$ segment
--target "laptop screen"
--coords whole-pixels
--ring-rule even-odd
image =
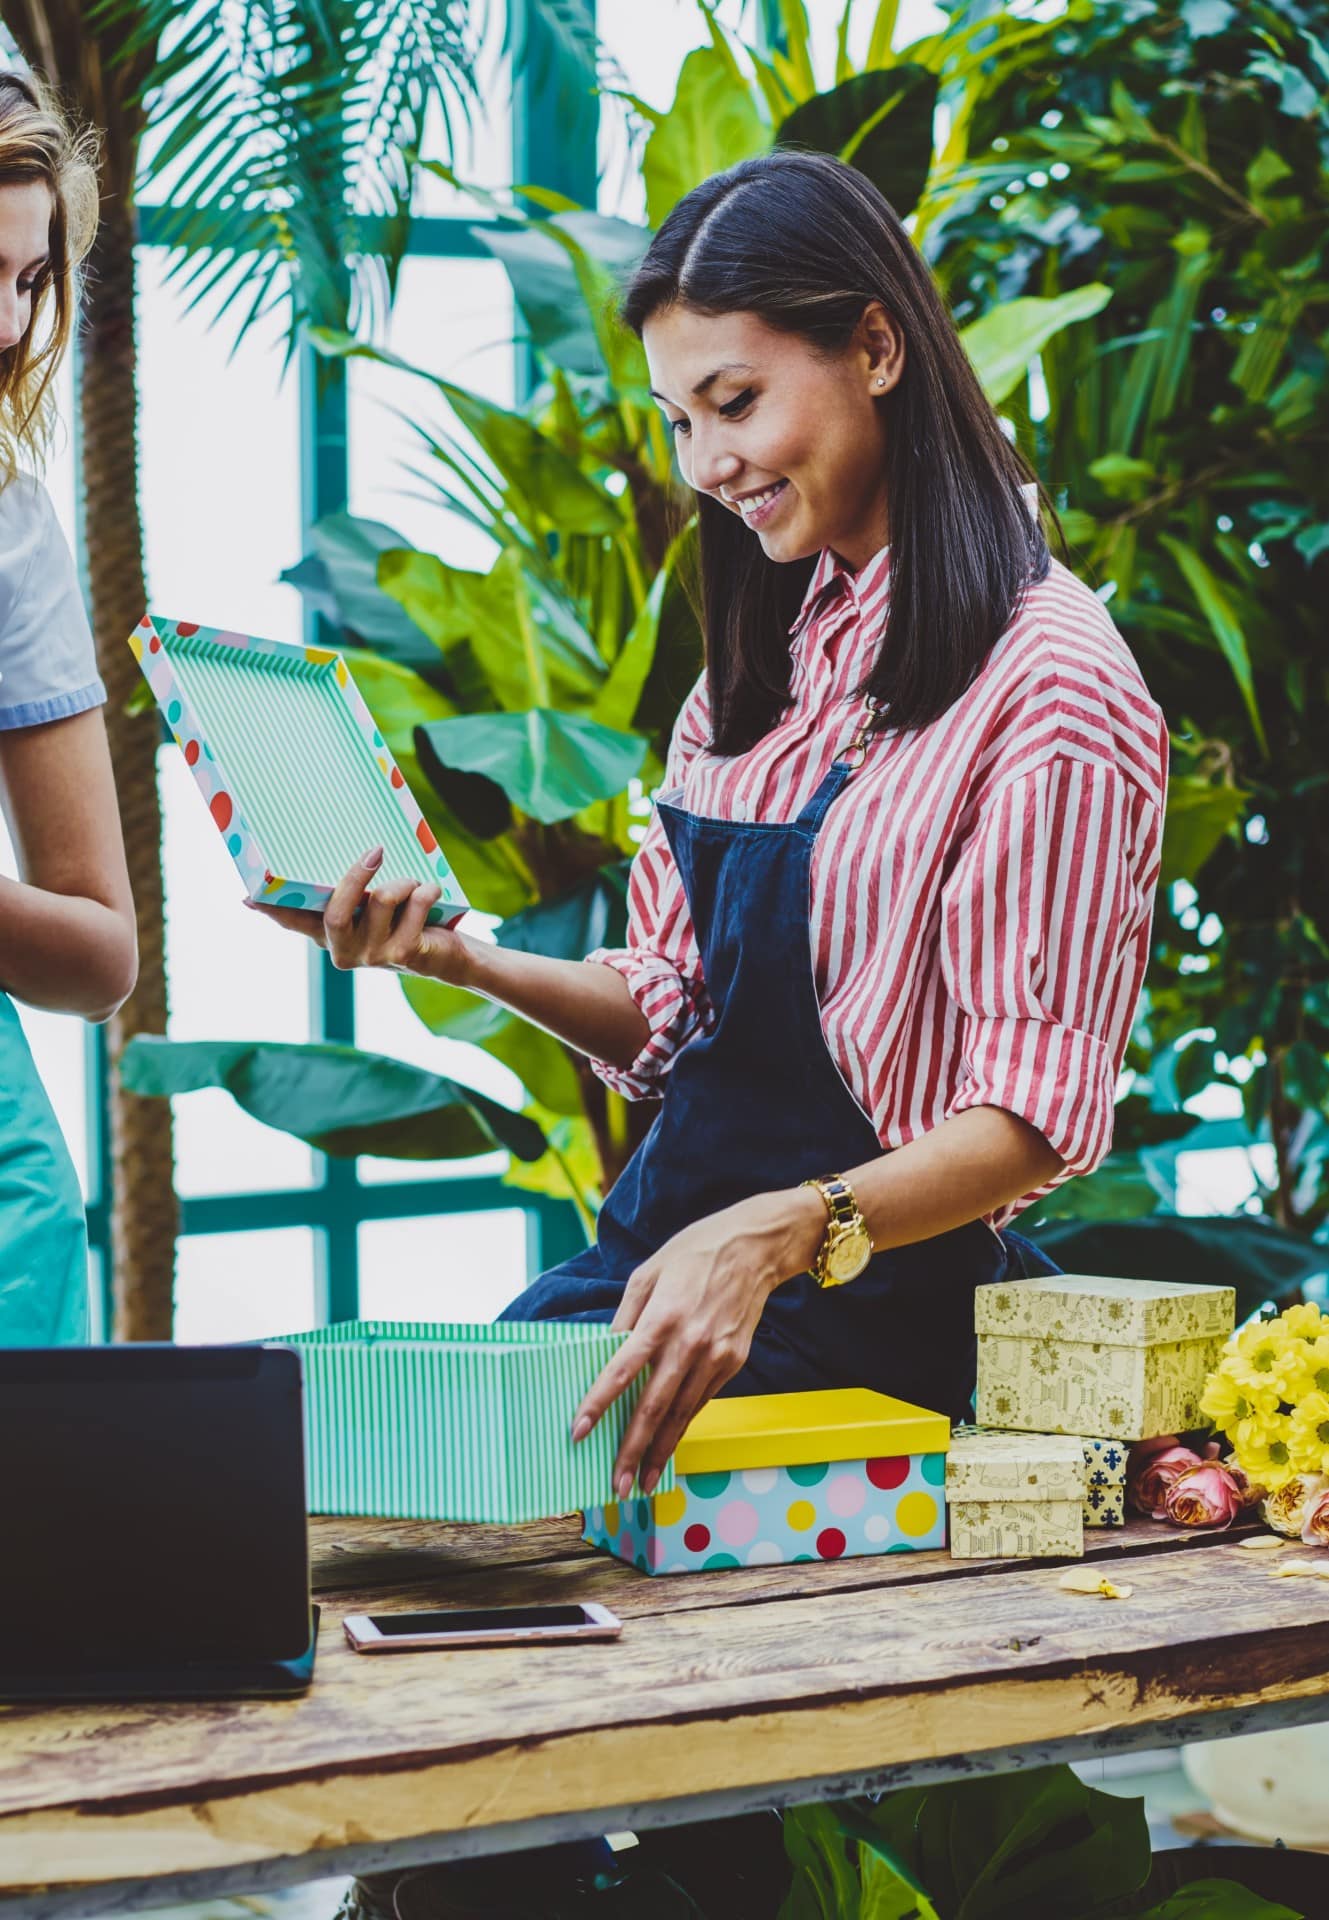
[[[281,1348],[142,1346],[0,1351],[0,1560],[0,1668],[8,1671],[118,1669],[233,1658],[290,1659],[306,1652],[310,1630],[300,1364],[297,1352]]]

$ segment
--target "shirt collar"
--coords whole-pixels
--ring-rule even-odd
[[[820,553],[798,615],[790,628],[791,637],[797,638],[803,634],[819,612],[837,596],[846,596],[858,610],[883,584],[889,568],[889,546],[884,546],[855,574],[832,548],[825,548]]]

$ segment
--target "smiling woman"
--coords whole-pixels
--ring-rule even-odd
[[[52,426],[49,387],[70,338],[77,266],[91,241],[98,198],[91,156],[33,82],[6,73],[0,76],[0,793],[18,861],[19,879],[0,878],[0,1345],[46,1345],[85,1338],[88,1306],[84,1211],[78,1180],[27,1048],[11,996],[32,1006],[105,1020],[131,991],[136,965],[134,919],[100,706],[105,699],[71,558],[44,487],[26,467],[40,466]]]
[[[610,1321],[629,1336],[577,1411],[572,1432],[582,1438],[645,1367],[652,1371],[614,1463],[620,1496],[638,1473],[648,1494],[690,1418],[713,1395],[866,1385],[960,1417],[974,1388],[973,1291],[1043,1262],[1009,1223],[1053,1183],[1096,1166],[1110,1143],[1114,1087],[1146,955],[1159,848],[1167,740],[1160,713],[1101,603],[1050,558],[1020,459],[1004,436],[927,272],[891,208],[863,176],[833,159],[779,149],[702,183],[659,229],[624,298],[698,507],[706,670],[681,711],[655,816],[633,864],[627,946],[566,963],[427,926],[432,890],[375,881],[381,848],[347,874],[325,916],[280,915],[325,944],[339,966],[391,966],[457,984],[509,1007],[588,1056],[597,1075],[630,1097],[662,1097],[658,1118],[603,1204],[595,1244],[543,1275],[508,1310],[509,1317]]]

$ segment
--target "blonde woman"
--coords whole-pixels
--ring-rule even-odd
[[[13,1001],[102,1021],[115,1011],[133,988],[137,963],[134,917],[101,706],[105,699],[73,564],[38,474],[53,426],[50,382],[70,342],[77,300],[75,275],[95,230],[98,188],[86,141],[75,135],[38,84],[13,72],[0,75],[0,797],[18,860],[19,879],[0,878],[0,1346],[64,1344],[87,1337],[87,1258],[83,1205],[74,1168],[28,1050]]]

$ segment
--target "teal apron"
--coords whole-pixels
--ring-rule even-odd
[[[84,1344],[88,1337],[88,1260],[84,1207],[77,1175],[11,1000],[0,991],[0,1347]]]

